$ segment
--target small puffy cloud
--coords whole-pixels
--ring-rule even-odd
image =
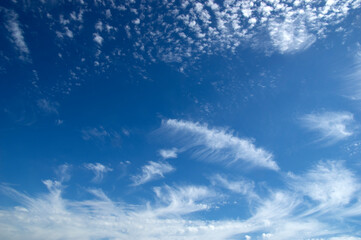
[[[163,149],[159,150],[159,153],[163,159],[173,158],[177,158],[178,149],[177,148],[173,148],[171,149]]]
[[[317,132],[320,136],[318,140],[321,141],[325,141],[329,143],[334,143],[347,138],[353,135],[354,123],[354,118],[352,113],[346,112],[324,112],[322,113],[315,113],[304,115],[301,119],[304,126],[310,130]]]
[[[171,165],[167,163],[149,161],[148,164],[143,166],[140,174],[132,177],[133,185],[137,186],[145,183],[157,178],[163,178],[165,174],[171,172],[175,170]]]
[[[103,40],[103,36],[102,38],[98,33],[94,33],[93,35],[93,39],[97,44],[102,45],[104,38]]]
[[[162,122],[162,128],[167,130],[168,134],[173,134],[174,138],[180,138],[180,142],[185,144],[184,148],[188,149],[197,147],[200,148],[199,152],[195,152],[200,158],[211,159],[217,159],[217,161],[224,161],[227,165],[241,161],[245,162],[253,166],[262,167],[274,170],[280,170],[277,164],[273,159],[273,154],[261,148],[256,147],[251,140],[237,137],[222,129],[210,128],[206,125],[199,124],[198,122],[185,121],[181,120],[170,119]]]
[[[86,169],[91,170],[94,174],[95,175],[92,181],[94,182],[98,182],[102,181],[103,178],[106,173],[111,171],[114,170],[110,168],[99,163],[94,163],[96,164],[90,163],[84,165]]]

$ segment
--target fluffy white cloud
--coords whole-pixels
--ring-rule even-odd
[[[263,167],[275,170],[280,170],[277,164],[273,159],[273,155],[269,152],[261,148],[255,146],[252,141],[243,138],[239,138],[229,133],[222,129],[209,128],[205,125],[188,121],[170,119],[162,122],[162,128],[167,130],[169,134],[173,132],[176,136],[181,138],[181,143],[185,142],[184,147],[188,149],[191,148],[200,147],[201,149],[195,151],[195,154],[200,158],[211,160],[212,159],[225,162],[227,165],[241,161],[245,162],[253,166]]]
[[[158,177],[163,178],[165,174],[171,172],[175,170],[171,165],[165,162],[156,162],[150,161],[148,164],[143,166],[141,174],[133,176],[132,178],[133,182],[133,185],[140,185],[150,181]]]
[[[102,181],[103,178],[105,173],[112,171],[113,169],[110,168],[99,163],[94,163],[96,164],[90,163],[84,165],[87,169],[92,171],[94,174],[95,175],[93,179],[94,182],[98,182]]]
[[[319,141],[326,141],[329,143],[334,143],[341,140],[345,139],[353,135],[353,125],[354,119],[352,114],[348,112],[324,112],[322,113],[315,113],[304,115],[301,119],[304,126],[310,130],[318,132],[320,135]]]

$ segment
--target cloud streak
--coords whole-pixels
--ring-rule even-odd
[[[10,32],[10,38],[15,47],[19,52],[21,56],[20,58],[24,60],[28,59],[30,52],[24,38],[23,31],[18,20],[18,14],[11,10],[4,9],[0,9],[4,11],[5,13],[5,19],[6,17],[5,25],[6,29]]]
[[[200,158],[205,159],[214,159],[223,162],[227,165],[236,163],[241,161],[241,162],[249,164],[250,166],[254,166],[266,168],[273,170],[280,170],[277,164],[273,159],[273,154],[259,147],[256,147],[253,142],[248,139],[237,137],[222,129],[208,128],[208,126],[193,122],[173,119],[162,121],[162,128],[168,132],[168,134],[174,134],[177,138],[181,138],[182,142],[186,142],[183,147],[187,149],[195,148],[195,155]]]
[[[325,112],[321,113],[315,113],[304,115],[301,119],[304,126],[310,130],[318,133],[320,137],[319,137],[318,141],[325,141],[331,144],[347,138],[353,135],[354,126],[354,118],[352,113],[346,112]]]
[[[133,185],[136,186],[140,185],[155,179],[158,178],[164,178],[164,174],[169,173],[175,170],[171,165],[165,162],[157,162],[149,161],[148,164],[143,166],[140,174],[132,177]]]
[[[101,182],[103,179],[104,175],[108,172],[112,171],[114,170],[110,168],[99,163],[95,163],[95,164],[92,163],[88,163],[84,165],[86,169],[91,170],[94,174],[95,175],[92,181],[97,182]]]
[[[87,189],[93,197],[81,201],[63,198],[65,189],[60,182],[48,180],[43,181],[49,192],[33,197],[22,193],[4,184],[0,185],[0,191],[17,201],[19,205],[12,208],[7,207],[0,210],[0,239],[101,239],[138,239],[142,240],[155,239],[209,239],[218,240],[229,239],[233,237],[253,239],[275,239],[279,240],[294,239],[359,239],[352,235],[353,227],[350,217],[361,217],[361,202],[359,198],[360,191],[359,187],[360,183],[359,179],[339,161],[328,161],[319,163],[302,175],[289,174],[284,180],[286,184],[284,189],[269,189],[270,194],[263,196],[259,193],[260,199],[253,202],[248,206],[248,214],[239,213],[238,219],[208,220],[202,220],[202,215],[193,215],[198,212],[207,212],[216,210],[222,196],[214,188],[198,185],[170,186],[153,187],[155,200],[142,205],[136,205],[113,201],[100,189]],[[229,185],[239,186],[223,178],[219,182]]]

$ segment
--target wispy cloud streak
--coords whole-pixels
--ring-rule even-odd
[[[310,130],[318,132],[320,136],[318,140],[321,141],[325,141],[331,144],[347,138],[353,135],[354,125],[354,118],[352,113],[346,112],[325,112],[321,113],[315,113],[304,115],[301,119],[304,126]]]
[[[5,13],[5,20],[6,18],[5,25],[6,29],[10,32],[11,37],[10,38],[13,43],[14,43],[15,47],[19,52],[21,56],[19,57],[23,60],[27,60],[29,56],[30,52],[24,38],[23,31],[18,20],[18,17],[17,13],[11,10],[3,9],[0,8],[0,13],[2,9]]]
[[[110,168],[99,163],[94,163],[96,164],[90,163],[86,164],[85,163],[85,168],[92,171],[94,174],[95,175],[93,179],[94,182],[99,182],[103,180],[104,174],[113,170],[113,169]]]
[[[213,187],[190,185],[172,187],[167,185],[153,188],[155,195],[155,201],[140,205],[136,205],[113,201],[100,189],[88,189],[93,198],[81,201],[66,199],[62,196],[65,189],[60,182],[48,180],[43,181],[49,192],[33,198],[6,185],[0,185],[0,191],[17,201],[19,205],[12,208],[1,208],[0,213],[0,239],[96,239],[171,239],[175,240],[186,239],[200,239],[225,240],[236,236],[240,237],[251,236],[257,239],[275,239],[279,240],[298,239],[357,239],[357,235],[352,237],[352,226],[348,220],[352,217],[361,216],[361,202],[358,197],[360,193],[360,180],[339,161],[321,162],[302,175],[289,174],[285,179],[286,184],[284,189],[269,189],[269,196],[263,196],[248,206],[249,215],[240,213],[236,220],[228,219],[211,221],[200,218],[192,214],[202,211],[213,211],[222,197]],[[239,191],[239,185],[222,177],[217,181],[233,190]]]
[[[134,186],[140,185],[155,179],[158,178],[163,178],[165,174],[171,172],[175,170],[171,165],[165,162],[164,163],[160,162],[156,162],[150,161],[148,164],[143,166],[141,174],[133,176],[132,178]]]
[[[226,163],[227,165],[241,161],[252,166],[262,167],[274,170],[280,170],[277,164],[273,159],[273,154],[259,147],[256,147],[251,140],[237,137],[233,135],[225,130],[221,129],[210,128],[206,125],[195,122],[186,121],[171,119],[162,122],[162,128],[167,130],[170,134],[173,133],[176,137],[181,139],[184,144],[183,148],[198,148],[195,153],[199,157],[203,159],[222,161]]]

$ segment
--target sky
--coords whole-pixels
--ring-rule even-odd
[[[126,0],[122,1],[110,0],[2,0],[0,4],[0,239],[59,240],[63,239],[92,240],[135,239],[200,240],[287,240],[291,239],[324,240],[361,240],[361,38],[361,0],[242,0]]]

